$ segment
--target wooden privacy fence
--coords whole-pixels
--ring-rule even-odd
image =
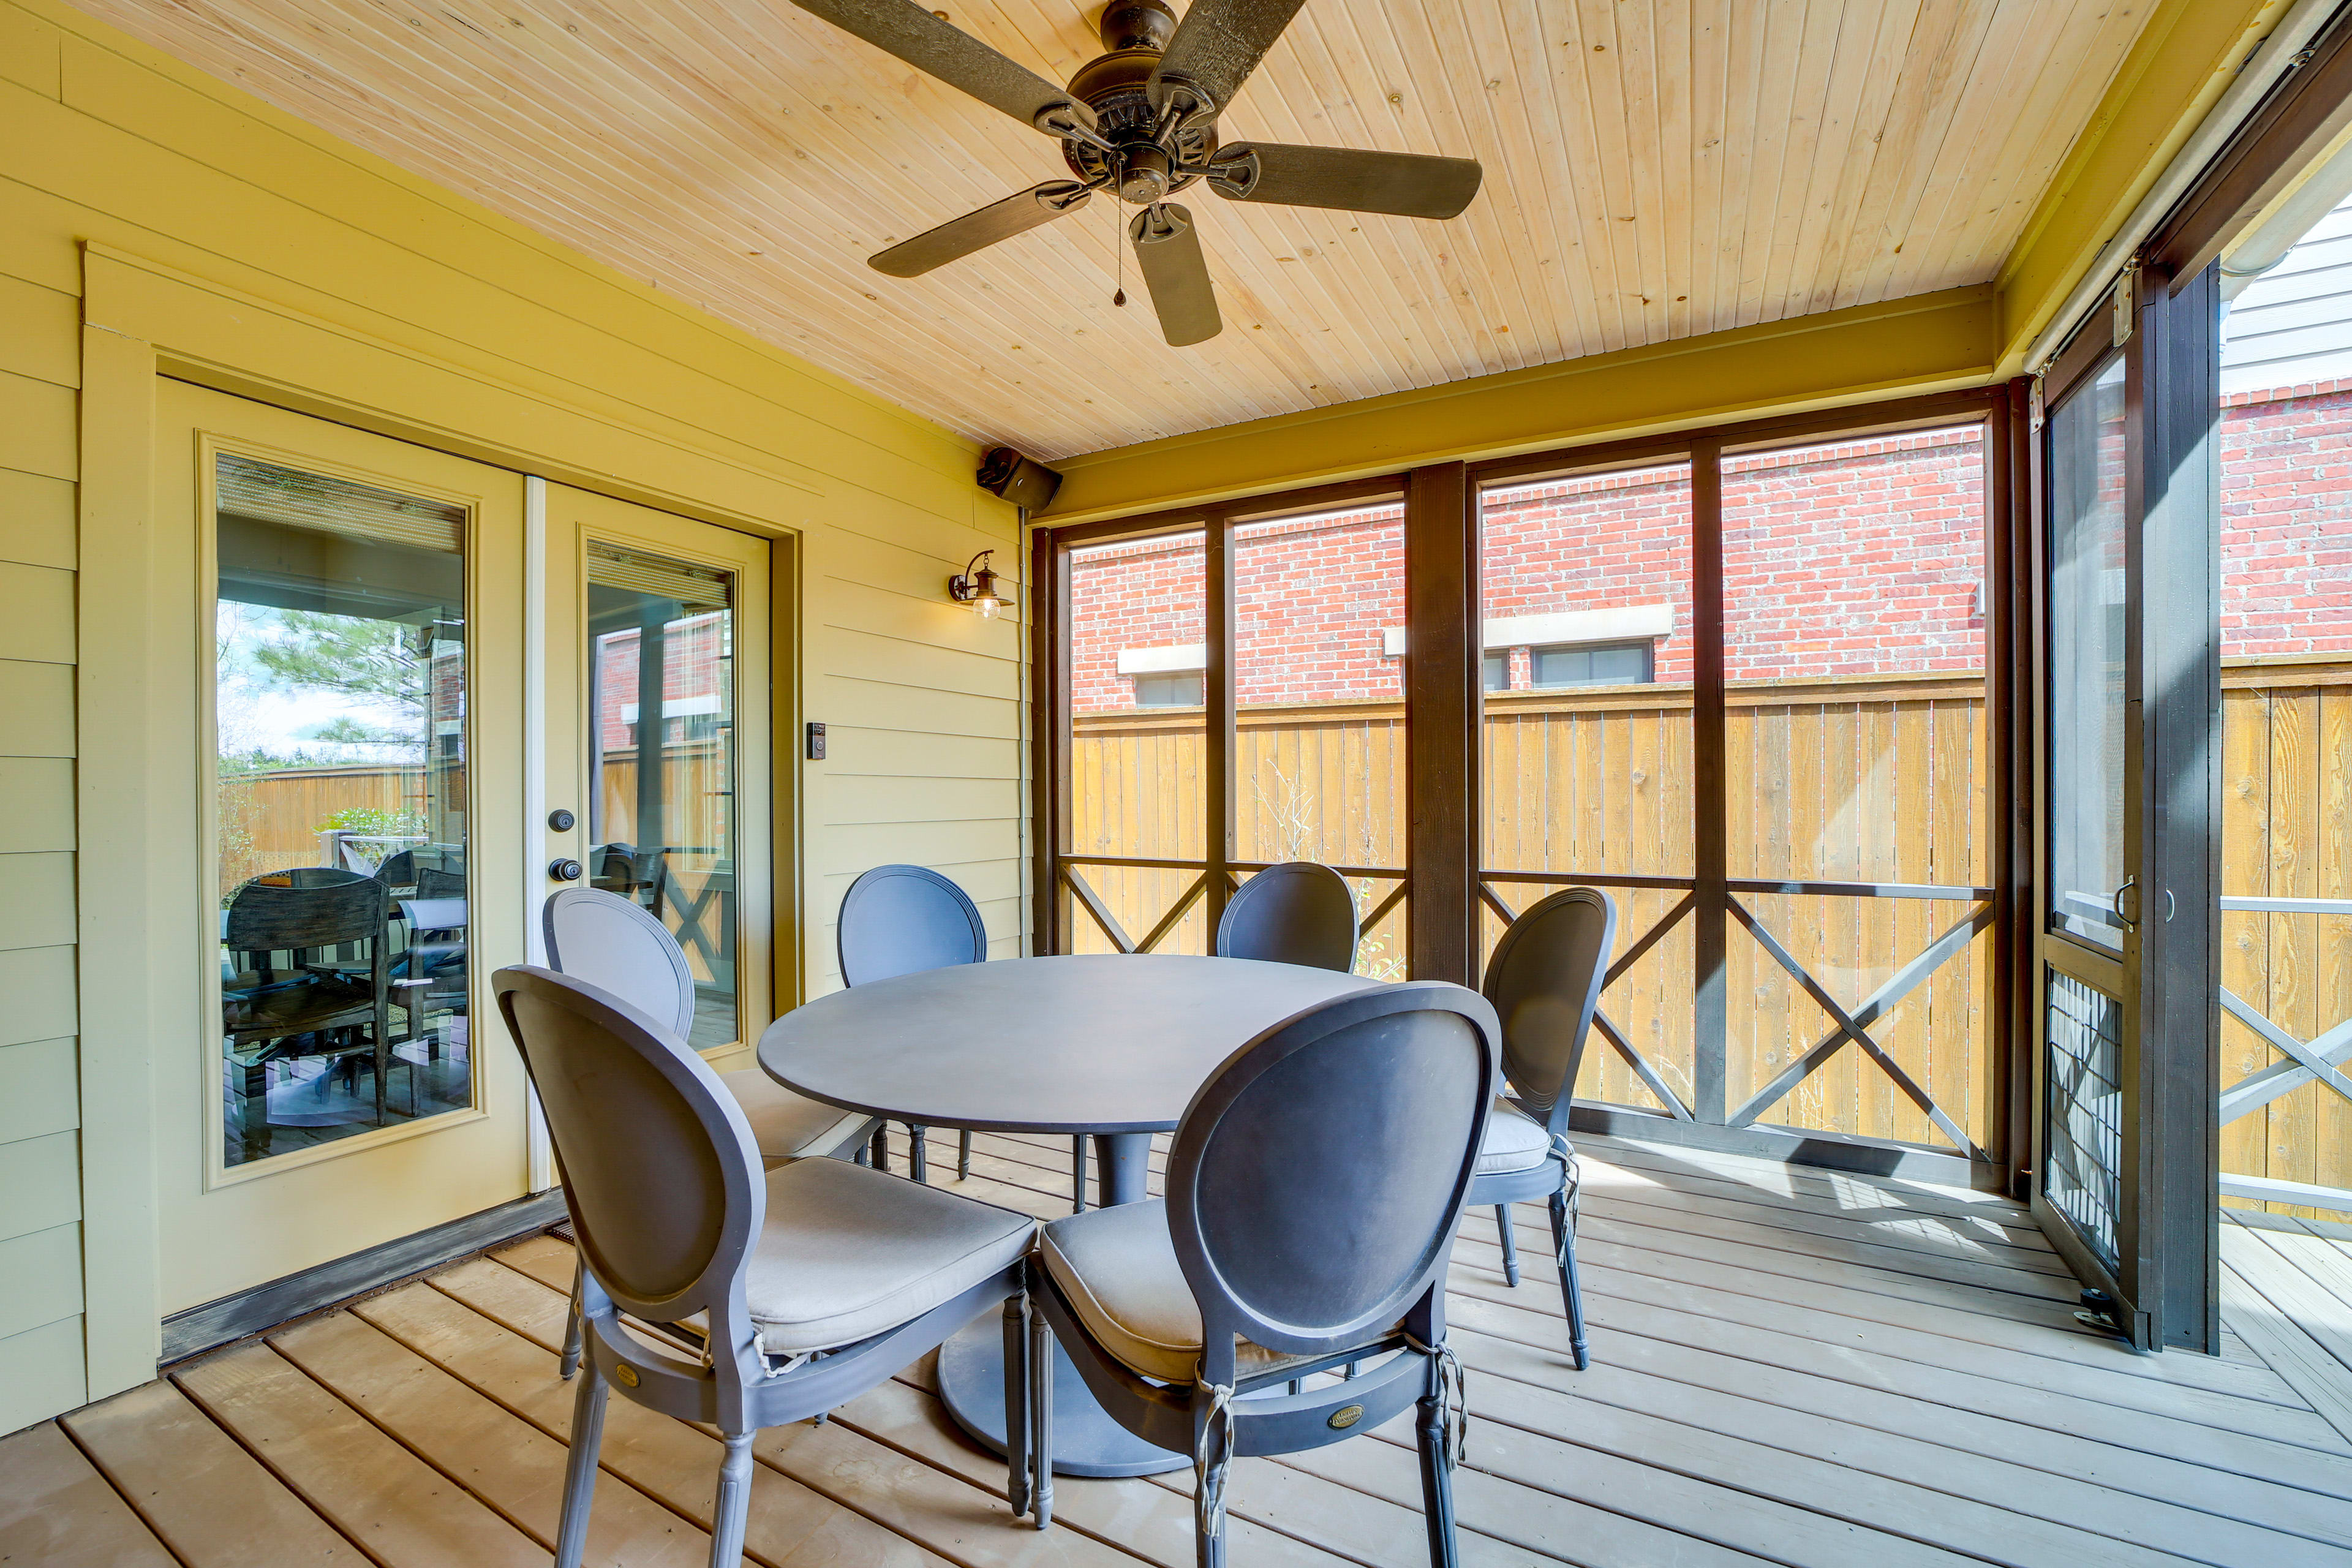
[[[319,863],[320,830],[334,815],[352,808],[422,813],[426,803],[424,769],[390,763],[348,766],[299,767],[225,775],[219,780],[220,890],[224,897],[245,880],[264,871]],[[726,805],[731,765],[722,741],[677,742],[665,748],[665,841],[676,846],[715,847],[730,845]],[[635,819],[637,766],[635,748],[615,748],[604,753],[601,791],[604,823],[625,825]],[[680,864],[700,866],[701,861],[686,855]],[[462,791],[462,774],[451,778]]]
[[[1980,679],[1963,673],[1733,684],[1727,700],[1728,838],[1735,897],[1748,914],[1728,933],[1727,1110],[1778,1125],[1948,1146],[1952,1142],[1770,948],[1775,943],[1971,1142],[1984,1142],[1991,1119],[1990,963],[1985,724]],[[1484,742],[1486,942],[1552,882],[1589,874],[1653,879],[1664,886],[1619,886],[1619,960],[1642,948],[1609,987],[1602,1006],[1656,1079],[1597,1039],[1578,1088],[1583,1098],[1658,1110],[1693,1097],[1693,926],[1678,910],[1692,868],[1692,712],[1688,689],[1645,686],[1489,695]],[[2225,745],[2231,760],[2223,864],[2231,894],[2352,898],[2352,659],[2232,667],[2225,674]],[[1307,858],[1391,872],[1358,879],[1360,904],[1375,906],[1402,877],[1405,755],[1402,703],[1244,708],[1235,718],[1235,853],[1244,861]],[[1201,863],[1205,739],[1199,710],[1083,714],[1072,722],[1069,855],[1107,913],[1134,940],[1151,931],[1200,877],[1197,868],[1087,866],[1090,856]],[[2224,916],[2224,984],[2286,1032],[2352,1059],[2352,1031],[2327,1032],[2352,1015],[2352,916],[2231,912]],[[2309,1073],[2225,1131],[2225,1171],[2352,1187],[2352,1102]],[[2294,1062],[2234,1016],[2224,1022],[2224,1082]],[[1155,944],[1160,952],[1204,952],[1209,935],[1198,900]],[[1904,896],[1864,898],[1778,890],[1788,883],[1892,886]],[[1112,942],[1083,913],[1069,922],[1078,951],[1108,951]],[[1371,935],[1402,954],[1401,906]],[[1806,1064],[1783,1096],[1753,1104]]]

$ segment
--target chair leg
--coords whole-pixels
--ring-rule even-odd
[[[1087,1139],[1083,1134],[1073,1137],[1073,1193],[1072,1214],[1084,1213],[1087,1207],[1086,1195],[1088,1161]]]
[[[725,1446],[715,1503],[710,1563],[712,1568],[740,1568],[753,1468],[752,1445],[755,1432],[725,1436]]]
[[[1029,1409],[1028,1325],[1025,1293],[1007,1297],[1003,1312],[1004,1398],[1008,1508],[1016,1519],[1028,1510],[1031,1484],[1028,1456],[1028,1436],[1033,1419]]]
[[[909,1140],[909,1173],[911,1179],[919,1184],[928,1183],[927,1166],[926,1126],[909,1123],[908,1127]]]
[[[1520,1273],[1509,1204],[1497,1204],[1495,1209],[1507,1284],[1515,1289],[1519,1282]]]
[[[567,1382],[577,1373],[583,1354],[583,1318],[582,1304],[584,1265],[575,1261],[575,1272],[568,1310],[566,1332],[560,1361],[560,1377]]]
[[[1553,1194],[1549,1200],[1550,1219],[1560,1272],[1574,1366],[1580,1371],[1589,1368],[1590,1357],[1574,1248],[1574,1227],[1565,1191]]]
[[[973,1131],[966,1128],[961,1131],[958,1163],[958,1181],[969,1180],[973,1147]]]
[[[873,1148],[871,1139],[860,1142],[852,1158],[853,1163],[865,1167],[871,1167],[873,1163]]]
[[[1054,1338],[1044,1312],[1033,1310],[1030,1314],[1028,1350],[1031,1487],[1031,1512],[1035,1528],[1042,1531],[1050,1526],[1053,1499],[1053,1429]]]
[[[873,1168],[887,1173],[888,1170],[888,1151],[887,1125],[877,1126],[872,1136],[870,1147],[870,1163]]]
[[[553,1568],[580,1568],[589,1524],[607,1394],[602,1375],[592,1363],[578,1385],[571,1429],[564,1494]]]
[[[1427,1388],[1417,1405],[1416,1436],[1432,1568],[1458,1568],[1452,1476],[1445,1441],[1445,1405],[1435,1362],[1432,1362]]]

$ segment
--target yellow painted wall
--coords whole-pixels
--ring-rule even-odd
[[[643,501],[799,540],[801,632],[801,710],[832,726],[828,763],[799,763],[796,736],[780,735],[779,770],[803,770],[803,959],[811,993],[835,985],[831,916],[850,878],[873,863],[904,858],[942,868],[978,899],[1000,957],[1024,944],[1022,627],[975,618],[944,600],[944,578],[982,547],[1018,576],[1017,515],[975,489],[970,444],[876,397],[316,131],[47,0],[0,0],[0,1433],[139,1381],[152,1372],[151,1172],[143,1167],[144,1063],[156,1040],[191,1037],[195,1023],[121,1026],[111,991],[139,963],[110,933],[141,929],[119,910],[77,906],[77,848],[89,856],[139,808],[138,736],[106,732],[110,684],[129,678],[106,602],[77,604],[78,516],[94,510],[120,529],[144,506],[109,473],[84,475],[82,452],[134,445],[133,433],[82,429],[79,386],[106,374],[129,321],[193,279],[220,308],[187,327],[204,380],[316,412],[352,404],[352,421]],[[274,353],[276,311],[337,346],[311,384],[275,369],[240,381],[245,347]],[[103,277],[110,321],[84,322],[85,277]],[[78,714],[100,765],[76,771]]]

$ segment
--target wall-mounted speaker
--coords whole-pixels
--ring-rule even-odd
[[[1025,457],[1008,446],[989,449],[976,478],[982,488],[1034,513],[1042,510],[1049,504],[1063,479],[1059,473]]]

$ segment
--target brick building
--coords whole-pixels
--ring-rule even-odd
[[[1974,426],[1727,458],[1723,480],[1727,676],[1734,681],[1962,671],[1982,667],[1984,630],[1981,433]],[[1506,689],[1690,680],[1690,497],[1686,468],[1676,465],[1495,489],[1486,499],[1481,547],[1488,689]],[[2224,654],[2231,657],[2352,653],[2352,381],[2232,393],[2223,406]],[[1402,510],[1393,506],[1254,523],[1235,531],[1235,697],[1242,707],[1401,699],[1403,624]],[[1201,702],[1202,552],[1194,534],[1077,550],[1072,559],[1072,708],[1078,714]]]

